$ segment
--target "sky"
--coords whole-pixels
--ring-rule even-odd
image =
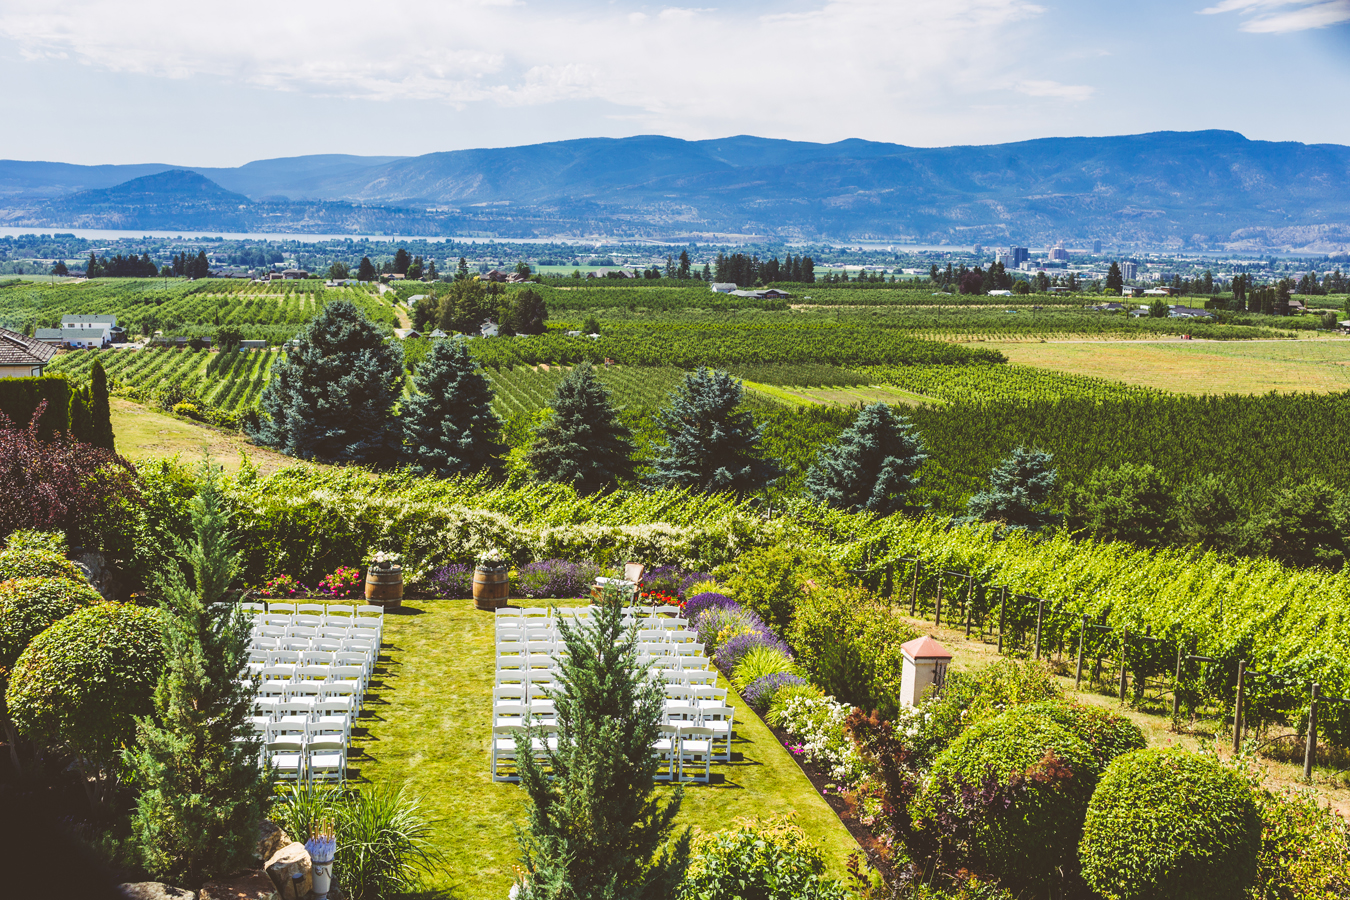
[[[693,140],[741,134],[820,142],[857,138],[921,146],[999,143],[1040,137],[1222,128],[1264,140],[1350,144],[1350,121],[1341,102],[1350,88],[1350,0],[783,0],[689,7],[610,0],[390,0],[377,4],[337,0],[193,0],[0,0],[0,158],[93,164],[149,162],[230,167],[252,160],[320,153],[401,155],[593,137],[662,134]]]

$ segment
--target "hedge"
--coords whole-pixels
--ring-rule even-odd
[[[1118,758],[1105,772],[1089,806],[1080,849],[1083,876],[1088,885],[1107,900],[1221,900],[1243,896],[1255,879],[1262,836],[1262,818],[1251,789],[1239,773],[1214,759],[1176,748],[1137,750]]]
[[[0,688],[4,684],[7,674],[31,640],[56,622],[70,615],[80,608],[101,603],[103,598],[86,583],[65,578],[27,577],[0,581]]]
[[[64,376],[52,376],[0,379],[0,411],[16,425],[24,428],[30,423],[39,404],[45,399],[48,405],[41,421],[40,430],[44,437],[59,431],[73,431],[77,439],[87,440],[91,419],[87,391],[69,382]]]

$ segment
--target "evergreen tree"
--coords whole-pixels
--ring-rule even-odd
[[[648,678],[637,656],[636,632],[623,624],[619,592],[611,590],[588,622],[573,627],[562,621],[558,627],[567,648],[559,673],[560,688],[554,694],[557,724],[557,747],[547,752],[547,771],[535,757],[531,742],[544,736],[532,728],[516,739],[521,783],[529,798],[528,827],[519,831],[524,873],[517,900],[661,900],[678,896],[691,853],[688,829],[669,839],[684,795],[679,786],[663,807],[653,792],[658,761],[651,751],[665,712],[662,682]]]
[[[1128,463],[1115,467],[1093,470],[1084,486],[1071,493],[1071,517],[1099,540],[1128,541],[1142,547],[1162,547],[1171,525],[1172,501],[1168,486],[1159,472],[1150,464],[1138,465]]]
[[[462,257],[459,260],[457,270],[454,277],[456,281],[465,281],[470,278],[470,274],[466,258]]]
[[[1108,290],[1113,290],[1119,293],[1122,289],[1124,285],[1122,272],[1118,263],[1113,261],[1110,265],[1105,281],[1105,285]]]
[[[191,569],[191,583],[175,565],[156,582],[161,605],[168,613],[165,629],[167,659],[154,697],[154,715],[137,721],[138,741],[125,754],[141,789],[133,819],[133,831],[145,865],[158,879],[196,885],[206,878],[227,876],[248,864],[257,840],[257,826],[272,788],[270,774],[260,765],[258,740],[249,719],[256,687],[247,677],[247,650],[251,626],[229,589],[239,573],[239,556],[232,551],[224,496],[219,485],[219,470],[212,466],[190,507],[192,540],[178,548]]]
[[[502,324],[509,327],[511,333],[530,335],[542,334],[546,329],[547,311],[543,298],[534,289],[527,289],[511,296],[502,317]]]
[[[992,471],[990,490],[978,493],[971,497],[967,505],[968,518],[973,521],[997,522],[1009,527],[1035,532],[1056,521],[1058,515],[1046,506],[1057,477],[1055,471],[1049,467],[1053,459],[1049,453],[1022,447],[1014,450],[1011,455]]]
[[[585,362],[574,367],[562,381],[549,405],[553,414],[535,429],[533,442],[528,455],[529,465],[539,479],[571,485],[582,493],[594,493],[619,481],[633,479],[635,472],[631,431],[619,421],[607,391],[597,378],[591,363]]]
[[[110,415],[109,389],[106,372],[100,360],[96,359],[91,370],[90,393],[90,422],[88,443],[114,451],[114,435]]]
[[[392,266],[393,273],[402,275],[406,275],[411,262],[411,258],[405,248],[399,247],[395,254]]]
[[[91,278],[99,277],[99,264],[94,252],[91,251],[86,269],[86,277]]]
[[[495,472],[500,468],[500,457],[506,449],[501,442],[501,422],[492,409],[492,392],[487,379],[469,353],[466,340],[436,340],[420,364],[413,380],[416,391],[404,404],[405,445],[408,461],[418,472],[443,477],[472,474],[485,469]]]
[[[687,250],[682,250],[679,259],[679,264],[677,274],[678,279],[686,280],[690,278],[691,268],[691,261],[689,256]]]
[[[817,501],[836,508],[887,515],[903,510],[908,493],[918,484],[915,473],[927,457],[909,422],[884,403],[874,403],[861,410],[850,427],[842,433],[835,443],[821,450],[807,473],[805,485],[808,492]]]
[[[682,385],[671,395],[669,407],[658,411],[659,423],[666,435],[666,443],[652,462],[652,482],[659,486],[679,486],[710,493],[724,491],[746,494],[762,490],[783,474],[777,463],[762,458],[760,446],[763,428],[755,426],[751,413],[737,410],[743,395],[743,385],[726,373],[701,367],[686,376]]]
[[[68,275],[69,271],[66,263],[62,260],[57,260],[52,269],[51,274],[59,277]]]
[[[590,315],[584,322],[581,330],[583,334],[600,334],[600,325],[598,320],[594,315]]]
[[[367,256],[361,259],[358,268],[357,280],[363,282],[368,282],[376,280],[377,274],[369,257]]]
[[[420,280],[423,275],[423,260],[421,256],[415,256],[406,271],[406,277],[410,280]]]
[[[273,365],[271,378],[258,403],[264,415],[250,433],[258,442],[301,458],[333,462],[392,463],[399,458],[401,432],[393,411],[403,388],[403,354],[400,346],[392,342],[348,300],[329,302],[299,336],[299,345],[288,348],[285,359]]]
[[[1187,484],[1177,495],[1174,514],[1179,542],[1225,552],[1239,552],[1245,543],[1244,511],[1235,500],[1240,494],[1232,480],[1218,473],[1211,473]]]
[[[426,277],[433,282],[438,279],[438,275],[434,259],[428,262]]]
[[[210,273],[210,263],[204,250],[199,252],[198,256],[192,261],[191,266],[190,277],[194,279],[201,279],[209,277]]]

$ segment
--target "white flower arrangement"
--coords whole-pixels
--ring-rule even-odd
[[[477,567],[481,569],[493,571],[503,569],[507,567],[505,556],[499,549],[492,547],[484,550],[477,555],[475,562]]]
[[[369,564],[374,567],[384,570],[390,569],[399,565],[401,561],[400,555],[392,552],[384,551],[375,551],[369,555]]]

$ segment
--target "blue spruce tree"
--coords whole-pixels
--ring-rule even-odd
[[[299,336],[299,343],[288,348],[285,359],[273,366],[271,380],[260,398],[261,417],[249,431],[254,440],[293,456],[330,462],[392,464],[399,459],[401,431],[393,410],[403,387],[403,350],[391,341],[348,300],[329,303]]]
[[[630,430],[619,420],[610,400],[608,392],[596,376],[591,363],[582,363],[573,368],[563,380],[549,404],[554,413],[536,428],[534,442],[528,453],[528,463],[538,479],[573,485],[580,493],[593,493],[622,480],[634,478],[633,445]]]
[[[808,471],[805,484],[807,492],[817,501],[836,508],[888,515],[905,508],[907,495],[918,483],[915,473],[927,457],[908,420],[895,414],[885,403],[875,403],[862,409],[850,427],[843,432],[834,444],[822,449]]]
[[[670,406],[659,412],[659,423],[668,441],[652,462],[651,482],[658,486],[684,487],[708,493],[723,491],[746,494],[764,489],[783,473],[777,463],[762,457],[759,444],[763,429],[756,426],[750,413],[737,410],[743,395],[743,385],[726,373],[701,367],[688,375],[682,385],[672,394]]]
[[[1022,447],[1017,449],[992,471],[990,490],[978,493],[971,497],[967,504],[968,521],[997,522],[1009,527],[1035,532],[1056,521],[1059,516],[1047,506],[1050,494],[1056,482],[1056,472],[1050,468],[1052,458],[1049,453]]]
[[[501,441],[501,422],[492,409],[492,391],[486,378],[468,352],[466,340],[436,340],[420,364],[413,380],[417,392],[404,403],[405,446],[409,462],[417,472],[445,477],[472,474],[486,469],[495,473],[501,467],[500,457],[506,450]]]

